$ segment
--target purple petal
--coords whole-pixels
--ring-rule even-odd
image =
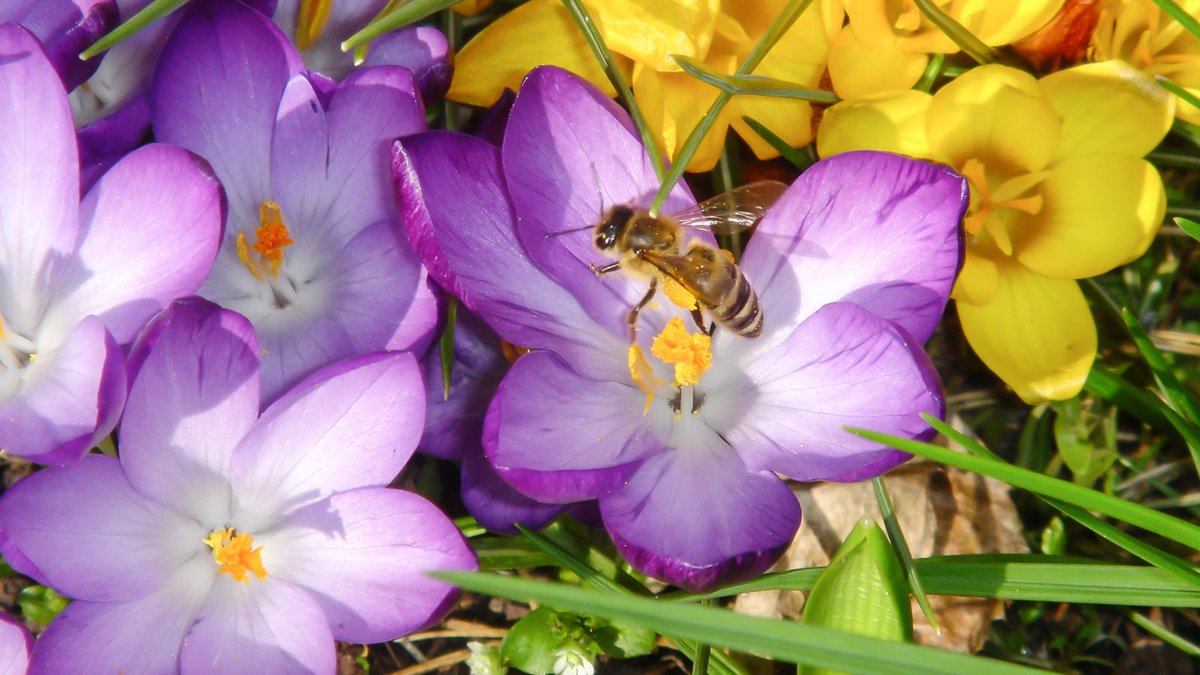
[[[179,671],[191,673],[255,674],[266,673],[331,673],[336,671],[336,654],[328,623],[319,606],[305,590],[279,580],[252,581],[244,585],[223,576],[218,578],[207,601],[184,638]]]
[[[42,0],[33,5],[32,11],[20,22],[41,40],[51,61],[61,77],[65,89],[69,90],[86,80],[99,64],[97,59],[86,61],[80,60],[78,54],[118,24],[118,3],[114,0]]]
[[[178,144],[204,157],[212,165],[229,194],[231,213],[241,217],[257,216],[258,203],[271,197],[270,166],[272,134],[280,101],[290,77],[301,71],[302,64],[290,44],[264,16],[237,2],[195,2],[163,50],[151,90],[152,116],[155,133],[159,141]]]
[[[143,95],[128,104],[79,130],[78,137],[81,170],[80,188],[85,194],[110,167],[141,144],[150,130],[150,113],[148,101]]]
[[[447,612],[458,595],[451,585],[426,576],[436,570],[476,570],[476,558],[456,527],[435,506],[417,495],[387,488],[365,488],[338,494],[291,514],[280,527],[255,539],[262,544],[264,565],[278,578],[307,589],[322,607],[338,641],[369,643],[391,640],[436,622]],[[280,557],[272,557],[272,550],[281,550]]]
[[[514,525],[519,524],[535,530],[540,529],[558,517],[565,507],[555,504],[543,504],[520,493],[499,476],[479,448],[476,452],[464,455],[463,459],[461,491],[464,505],[479,524],[493,532],[512,535],[520,533]]]
[[[615,379],[625,374],[625,341],[599,327],[566,290],[550,279],[529,260],[514,235],[515,217],[509,208],[499,172],[498,153],[494,147],[473,137],[445,132],[431,132],[400,140],[393,148],[393,172],[408,238],[436,281],[461,300],[505,340],[521,347],[551,349],[593,375]]]
[[[26,673],[29,661],[29,654],[32,647],[32,637],[28,629],[22,624],[6,613],[0,611],[0,672],[16,675]]]
[[[496,103],[484,111],[481,119],[473,134],[478,137],[497,147],[501,145],[516,94],[511,89],[505,88]]]
[[[359,487],[386,485],[400,471],[415,449],[423,425],[424,397],[418,367],[411,354],[392,352],[370,354],[338,362],[315,373],[282,396],[265,411],[234,453],[232,480],[239,509],[269,518],[283,510],[314,501],[333,493]],[[242,528],[254,531],[254,527],[242,524]]]
[[[120,432],[121,461],[131,482],[143,494],[206,522],[223,520],[229,513],[211,511],[228,503],[227,479],[233,450],[256,420],[259,406],[259,375],[258,346],[253,329],[244,317],[197,298],[177,302],[159,316],[133,351],[138,369],[133,379]]]
[[[43,574],[38,580],[73,598],[95,601],[121,601],[139,598],[160,587],[182,563],[194,555],[204,534],[200,525],[140,495],[125,477],[116,458],[90,454],[73,467],[44,469],[21,480],[0,497],[0,523],[11,543]]]
[[[389,65],[402,66],[411,71],[422,98],[426,105],[439,102],[448,89],[453,71],[452,58],[449,42],[441,31],[431,26],[412,26],[383,36],[372,42],[363,66]]]
[[[219,246],[223,222],[222,191],[206,164],[183,149],[163,144],[150,144],[131,153],[106,173],[85,197],[80,207],[81,228],[79,248],[64,281],[72,288],[69,297],[81,313],[99,315],[119,343],[130,343],[148,319],[175,299],[195,293],[210,270]]]
[[[330,148],[329,125],[325,109],[308,77],[298,73],[288,82],[279,104],[272,142],[270,159],[272,176],[278,177],[271,186],[271,198],[280,204],[286,221],[294,228],[299,222],[307,235],[310,228],[316,229],[325,227],[323,215],[327,202],[324,193]]]
[[[46,289],[54,280],[61,259],[70,255],[74,245],[78,220],[78,155],[70,110],[62,85],[36,39],[18,25],[0,25],[0,133],[0,283],[0,306],[7,329],[32,334],[43,308]]]
[[[789,189],[758,226],[740,264],[762,301],[765,334],[758,340],[763,346],[789,335],[798,324],[825,304],[842,301],[853,302],[902,326],[922,342],[928,339],[941,315],[963,257],[961,221],[969,195],[965,179],[944,167],[885,153],[864,151],[844,154],[822,160],[805,172]]]
[[[575,75],[555,67],[539,67],[525,79],[513,105],[501,149],[503,170],[519,225],[518,236],[537,265],[571,292],[597,321],[619,336],[627,336],[626,313],[646,292],[646,280],[633,274],[617,273],[597,277],[588,266],[609,264],[614,259],[595,250],[591,228],[610,206],[631,203],[647,208],[660,184],[626,113],[589,83]],[[694,203],[682,182],[663,206],[664,213],[672,213]],[[572,228],[583,230],[563,236],[546,237]]]
[[[706,441],[656,455],[644,461],[622,489],[599,500],[605,525],[623,557],[642,572],[696,592],[758,575],[775,562],[791,541],[800,523],[799,503],[781,479],[768,471],[755,471],[746,467],[728,445],[711,433]]]
[[[937,374],[916,340],[903,329],[851,303],[835,303],[821,308],[797,328],[794,333],[745,369],[744,380],[710,397],[709,406],[718,411],[720,430],[751,468],[778,472],[802,481],[874,476],[909,457],[843,430],[847,425],[909,438],[929,435],[930,428],[918,415],[923,412],[941,416],[945,407]],[[869,467],[877,473],[864,472]]]
[[[90,315],[75,325],[64,342],[52,350],[40,353],[37,360],[25,366],[19,391],[0,406],[0,448],[34,462],[46,464],[72,464],[113,430],[125,401],[125,363],[121,350],[98,318]]]

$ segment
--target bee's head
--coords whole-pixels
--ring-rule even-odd
[[[634,215],[634,211],[629,205],[617,205],[607,211],[601,221],[596,225],[594,243],[598,250],[605,251],[611,249],[615,246],[620,235]]]

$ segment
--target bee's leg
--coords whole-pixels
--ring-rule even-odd
[[[612,272],[620,269],[621,265],[620,260],[601,267],[594,264],[589,264],[589,266],[596,274],[598,276]]]
[[[704,335],[711,335],[711,328],[706,327],[702,313],[699,307],[696,306],[691,309],[691,315],[696,326]]]
[[[637,325],[636,327],[637,320],[640,310],[648,304],[656,292],[658,280],[656,277],[652,277],[647,292],[641,300],[628,311],[627,319],[630,335],[630,340],[631,344],[636,343]]]

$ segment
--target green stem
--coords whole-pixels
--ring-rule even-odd
[[[696,646],[696,656],[693,666],[692,675],[707,675],[708,669],[708,664],[711,651],[711,645],[707,643],[698,643]],[[703,600],[700,604],[706,607],[711,606],[712,600]]]
[[[721,91],[702,119],[691,132],[663,180],[650,209],[650,215],[656,215],[680,178],[701,143],[732,96],[728,92]],[[750,74],[761,62],[770,50],[808,7],[813,0],[791,0],[788,4],[753,48],[747,58],[734,74],[741,75]]]
[[[1153,151],[1146,156],[1146,159],[1158,166],[1164,166],[1187,169],[1200,170],[1200,157],[1194,154],[1190,154],[1168,151]]]
[[[452,54],[458,53],[462,38],[462,32],[461,17],[451,9],[445,9],[442,16],[442,29],[447,39]],[[456,131],[458,127],[458,104],[447,98],[443,98],[443,120],[444,126],[447,130]],[[445,385],[447,394],[449,385],[448,380]]]
[[[926,18],[945,34],[965,53],[980,64],[994,63],[1000,58],[996,50],[986,44],[954,19],[944,12],[931,0],[915,0],[915,3]]]

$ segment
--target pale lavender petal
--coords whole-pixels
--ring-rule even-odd
[[[327,178],[326,172],[329,162],[330,142],[327,114],[306,74],[296,74],[288,83],[279,105],[270,154],[271,175],[277,177],[271,186],[270,198],[279,203],[285,220],[291,229],[302,231],[306,237],[324,227],[323,212],[327,207],[323,192]]]
[[[696,592],[756,576],[774,563],[790,543],[800,523],[800,505],[786,484],[771,472],[752,470],[744,465],[730,446],[709,431],[687,446],[658,454],[644,461],[622,489],[600,499],[600,508],[606,527],[624,558],[644,573]]]
[[[0,449],[42,464],[71,464],[112,431],[125,403],[125,363],[121,350],[98,318],[90,315],[75,325],[64,342],[52,350],[40,353],[37,360],[24,367],[23,380],[14,396],[0,405]]]
[[[141,96],[103,118],[84,127],[78,131],[78,142],[80,154],[80,189],[84,194],[114,164],[142,143],[150,132],[150,113],[148,100]]]
[[[119,343],[130,343],[151,316],[165,308],[174,299],[194,293],[208,274],[219,247],[224,216],[222,190],[206,163],[179,147],[153,143],[131,153],[105,174],[85,197],[80,207],[81,228],[78,251],[64,276],[69,300],[80,314],[99,315]]]
[[[903,329],[851,303],[834,303],[819,310],[798,327],[792,335],[744,369],[744,373],[709,399],[710,418],[751,468],[780,472],[796,480],[811,481],[853,476],[870,477],[876,474],[861,471],[869,466],[881,473],[909,456],[843,431],[849,425],[907,438],[922,437],[932,432],[919,413],[944,414],[944,403],[937,375],[919,343]]]
[[[179,671],[188,673],[257,674],[268,673],[335,673],[336,655],[329,625],[319,606],[305,590],[280,580],[252,581],[244,585],[222,575],[217,580],[207,601],[184,638]]]
[[[619,336],[627,336],[626,313],[646,292],[646,279],[629,273],[611,273],[598,278],[588,266],[610,264],[615,259],[594,249],[592,229],[609,206],[631,203],[648,208],[660,184],[627,114],[589,83],[564,70],[547,66],[533,70],[521,85],[509,118],[501,151],[504,175],[519,224],[518,236],[537,265],[570,291],[597,321]],[[668,215],[694,203],[682,181],[662,208]],[[546,235],[580,228],[576,233],[547,238]]]
[[[0,500],[0,523],[11,543],[45,575],[37,580],[73,598],[95,601],[123,601],[137,599],[159,588],[183,562],[194,556],[205,533],[198,524],[139,494],[125,477],[116,458],[90,454],[73,467],[51,468],[32,474],[8,489]]]
[[[414,494],[388,488],[364,488],[338,494],[290,514],[279,527],[256,538],[263,548],[263,565],[277,578],[305,588],[320,604],[337,640],[360,644],[388,641],[432,624],[444,616],[458,595],[453,586],[426,575],[437,570],[476,570],[475,556],[454,524],[431,503]]]
[[[969,195],[966,181],[948,168],[887,153],[866,151],[843,154],[820,161],[803,174],[773,207],[753,234],[740,264],[759,295],[764,318],[764,335],[757,340],[761,348],[790,334],[797,325],[827,303],[850,301],[900,324],[921,342],[928,339],[941,316],[963,256],[961,221]]]
[[[520,533],[514,525],[519,524],[535,530],[540,529],[555,519],[564,509],[563,505],[541,503],[522,494],[501,478],[483,454],[481,447],[463,457],[461,492],[464,505],[479,524],[493,532],[512,535]]]
[[[205,522],[219,522],[228,517],[228,488],[226,484],[233,450],[256,420],[259,407],[259,375],[258,344],[252,327],[244,317],[197,298],[178,301],[157,318],[133,351],[138,373],[133,378],[120,435],[121,461],[129,478],[141,493]]]
[[[322,366],[355,353],[353,336],[349,335],[343,326],[330,315],[310,316],[294,312],[274,312],[253,319],[259,337],[262,366],[261,405],[266,406]],[[222,298],[212,298],[225,304]]]
[[[423,386],[415,359],[408,353],[391,352],[370,354],[340,361],[311,375],[267,408],[234,453],[232,475],[235,510],[247,515],[236,517],[240,526],[251,531],[261,529],[245,522],[274,523],[281,512],[344,490],[388,484],[405,464],[417,446],[423,424],[424,404]]]
[[[402,66],[411,71],[426,106],[440,101],[449,87],[453,71],[452,58],[449,42],[441,31],[431,26],[412,26],[384,35],[372,42],[363,66],[390,65]]]
[[[506,341],[525,348],[545,348],[559,353],[584,372],[611,379],[627,376],[625,339],[602,329],[571,295],[529,261],[514,234],[515,216],[507,205],[496,148],[476,138],[448,132],[432,132],[403,139],[394,146],[393,171],[407,235],[433,278],[475,312]]]
[[[20,22],[41,40],[51,61],[60,75],[67,91],[88,78],[98,65],[98,58],[87,61],[80,60],[78,54],[118,24],[118,9],[116,0],[42,0],[33,5],[32,10]]]
[[[8,673],[14,675],[20,675],[27,672],[29,660],[29,654],[32,648],[32,637],[28,629],[22,624],[6,613],[0,611],[0,673]]]
[[[78,156],[71,114],[61,82],[35,38],[18,25],[0,25],[0,130],[0,305],[6,329],[27,335],[34,332],[46,301],[46,289],[52,285],[61,261],[73,251],[77,229],[79,189]]]
[[[270,159],[272,134],[282,94],[291,76],[301,71],[302,65],[292,46],[264,16],[238,2],[194,2],[162,52],[151,93],[153,127],[158,140],[180,145],[209,160],[228,193],[233,220],[257,218],[258,205],[271,195]]]

